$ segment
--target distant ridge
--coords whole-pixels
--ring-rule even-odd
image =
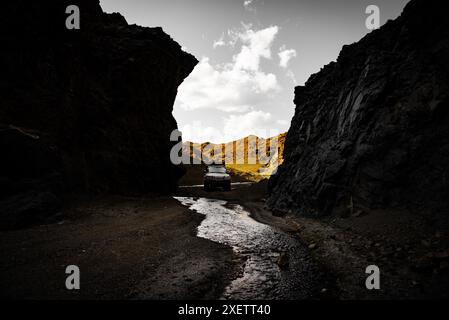
[[[189,163],[193,165],[205,165],[213,163],[226,164],[229,170],[238,171],[243,174],[254,175],[256,180],[262,179],[270,176],[277,171],[278,166],[283,163],[284,158],[283,156],[286,133],[285,133],[266,139],[251,135],[247,137],[227,143],[215,144],[207,142],[205,143],[183,142],[183,153],[189,156],[190,160]],[[274,151],[269,149],[273,147]]]

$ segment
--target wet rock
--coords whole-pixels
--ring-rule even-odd
[[[270,196],[267,203],[270,208],[277,210],[293,209],[300,214],[314,216],[333,214],[345,216],[356,207],[379,208],[394,207],[403,205],[419,207],[430,212],[444,216],[449,207],[449,189],[442,173],[447,171],[447,160],[449,156],[449,71],[446,67],[449,62],[449,22],[437,2],[429,3],[423,0],[411,0],[399,18],[386,24],[379,30],[370,33],[357,43],[343,47],[338,59],[310,77],[306,84],[295,89],[296,112],[286,139],[284,163],[269,184]]]

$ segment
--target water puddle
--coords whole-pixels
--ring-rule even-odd
[[[242,274],[231,282],[225,290],[223,299],[296,299],[305,298],[309,296],[311,286],[306,275],[310,271],[307,255],[303,247],[296,238],[270,226],[262,224],[252,219],[247,211],[239,205],[229,204],[225,201],[202,198],[182,197],[176,197],[182,204],[197,212],[206,216],[198,228],[197,236],[230,246],[239,255],[245,258],[245,263]],[[278,262],[282,253],[283,261],[288,261],[288,268],[281,269]]]
[[[253,182],[236,182],[231,184],[232,187],[249,186],[255,183]],[[179,186],[180,189],[193,188],[204,188],[204,185],[202,184],[200,185],[191,185]]]

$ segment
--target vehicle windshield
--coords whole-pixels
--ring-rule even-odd
[[[211,173],[226,173],[226,168],[222,167],[208,167],[208,172]]]

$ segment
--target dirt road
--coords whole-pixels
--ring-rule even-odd
[[[1,298],[30,299],[214,299],[220,296],[226,285],[235,274],[235,256],[231,248],[214,242],[196,237],[196,228],[203,218],[200,214],[190,211],[175,200],[169,197],[152,197],[145,198],[107,198],[90,201],[82,201],[64,213],[64,221],[57,224],[36,227],[30,229],[0,233],[0,294]],[[77,265],[81,272],[81,291],[68,291],[65,286],[66,275],[65,268],[69,265]]]
[[[174,196],[110,197],[91,200],[76,199],[63,213],[63,220],[58,223],[21,230],[0,233],[0,297],[20,299],[214,299],[223,298],[238,299],[281,299],[340,298],[344,299],[427,298],[447,296],[447,243],[448,235],[442,231],[435,232],[421,217],[399,212],[366,212],[359,216],[312,219],[295,215],[276,217],[264,207],[265,185],[236,185],[231,192],[205,192],[200,188],[183,188]],[[366,266],[378,264],[382,271],[382,290],[375,292],[367,291],[364,285]],[[76,264],[81,269],[81,291],[68,291],[65,286],[65,267]]]

